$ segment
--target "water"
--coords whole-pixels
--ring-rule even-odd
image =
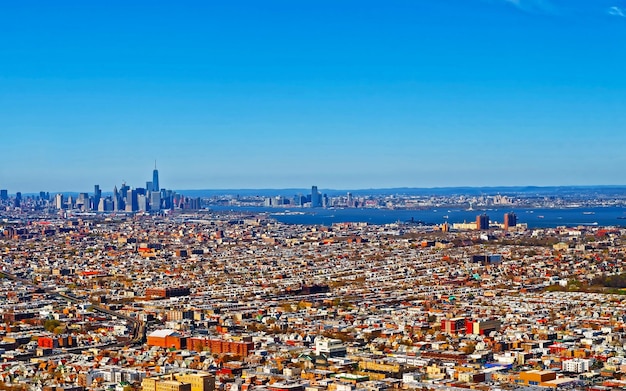
[[[283,209],[277,208],[251,207],[228,207],[212,206],[211,210],[222,211],[231,210],[258,213],[267,213],[276,220],[286,224],[329,225],[344,222],[365,222],[371,224],[384,224],[414,220],[430,224],[474,222],[479,214],[486,213],[490,218],[490,222],[503,222],[503,214],[509,212],[514,212],[517,216],[518,223],[526,223],[529,228],[541,228],[563,226],[595,225],[602,226],[626,226],[626,207],[618,207],[564,208],[563,209],[551,208],[529,209],[502,208],[467,210],[461,209],[436,208],[421,210],[394,210],[361,208],[327,209],[318,208],[314,209],[304,208]]]

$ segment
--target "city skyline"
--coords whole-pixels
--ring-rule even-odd
[[[5,39],[0,45],[0,128],[3,136],[0,145],[0,187],[23,193],[85,191],[97,183],[107,190],[122,182],[142,184],[151,161],[158,160],[162,182],[172,189],[308,188],[313,182],[334,189],[479,186],[626,185],[623,174],[626,115],[626,55],[620,49],[626,35],[626,5],[616,0],[585,1],[543,0],[486,0],[396,1],[388,2],[263,2],[239,1],[227,4],[109,3],[102,5],[69,1],[51,6],[44,2],[6,5],[0,21]]]

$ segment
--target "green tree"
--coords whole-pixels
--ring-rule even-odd
[[[53,332],[55,328],[57,328],[62,323],[58,320],[54,319],[49,319],[44,322],[44,328],[46,331]]]

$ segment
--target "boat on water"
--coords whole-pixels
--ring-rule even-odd
[[[583,211],[585,212],[581,212],[585,215],[593,215],[596,213],[592,211]]]
[[[543,215],[539,215],[538,217],[537,215],[537,218],[542,219],[545,217]]]

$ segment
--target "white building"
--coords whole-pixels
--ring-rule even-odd
[[[562,370],[566,372],[581,373],[588,372],[591,365],[591,360],[587,359],[574,359],[570,360],[562,361]]]
[[[315,350],[316,354],[320,355],[324,355],[328,357],[332,357],[345,356],[346,352],[346,347],[341,340],[320,337],[315,340]]]

